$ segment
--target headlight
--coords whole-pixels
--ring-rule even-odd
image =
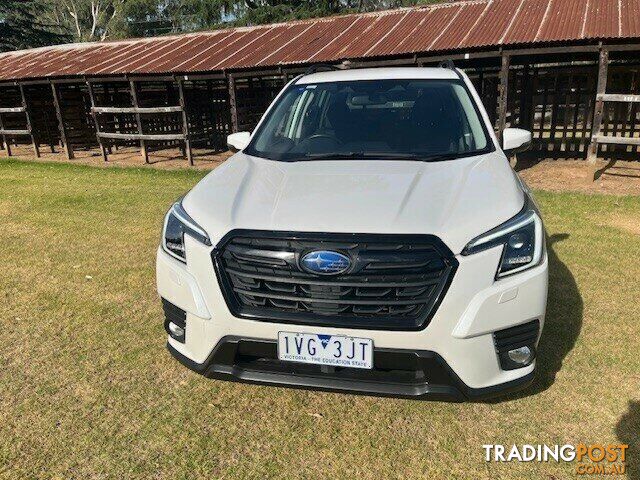
[[[469,255],[501,245],[503,246],[503,252],[496,276],[498,278],[528,269],[538,265],[543,257],[544,245],[544,232],[542,222],[537,209],[529,194],[525,193],[525,205],[521,212],[513,218],[493,229],[473,239],[462,251],[462,255]]]
[[[170,209],[165,218],[163,231],[162,246],[165,252],[182,262],[186,262],[185,248],[184,243],[184,235],[188,234],[206,245],[210,246],[211,242],[207,234],[186,212],[182,206],[181,201],[177,201]]]

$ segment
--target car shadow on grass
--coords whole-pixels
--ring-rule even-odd
[[[640,401],[632,401],[629,402],[629,409],[619,420],[616,426],[616,433],[620,442],[629,446],[626,452],[626,472],[628,480],[640,480]]]
[[[537,370],[535,378],[532,384],[523,390],[510,394],[486,401],[486,403],[500,403],[534,395],[548,389],[555,381],[556,376],[562,366],[564,359],[573,348],[581,331],[583,316],[583,301],[576,282],[570,270],[558,257],[553,248],[556,244],[567,239],[569,234],[554,234],[547,239],[547,246],[549,265],[549,286],[546,316],[542,335],[537,349]]]

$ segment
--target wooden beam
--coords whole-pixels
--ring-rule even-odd
[[[6,135],[1,135],[0,137],[2,141],[0,146],[7,151],[7,156],[11,157],[11,147],[8,140]],[[0,111],[0,131],[4,130],[4,128],[2,116],[3,111]]]
[[[166,141],[185,140],[185,136],[183,133],[177,134],[146,134],[124,133],[97,132],[97,136],[101,138],[122,140],[153,141]]]
[[[596,100],[606,102],[613,102],[634,103],[640,103],[640,95],[615,94],[608,94],[604,93],[602,94],[597,94]]]
[[[138,82],[173,82],[175,78],[171,75],[156,75],[150,74],[148,75],[129,75],[126,77],[130,80]]]
[[[598,146],[598,138],[601,132],[602,122],[604,110],[604,101],[597,99],[599,95],[602,95],[606,93],[609,57],[609,51],[604,48],[599,51],[598,76],[596,98],[593,121],[592,125],[591,140],[588,151],[587,159],[590,164],[594,164],[597,160]]]
[[[448,55],[422,55],[424,56],[417,55],[415,58],[415,63],[422,65],[430,63],[438,63],[447,60],[459,61],[483,59],[499,59],[501,56],[501,50],[496,50],[494,51],[480,51],[450,54]]]
[[[596,135],[593,139],[596,143],[603,144],[610,144],[627,145],[640,146],[640,137],[624,137],[616,136],[600,135]]]
[[[235,80],[238,79],[264,77],[280,77],[285,76],[285,68],[279,68],[275,69],[271,68],[270,69],[252,70],[247,70],[235,71],[232,73],[226,73],[229,77],[233,76]],[[286,73],[291,73],[298,71],[302,73],[309,69],[310,64],[299,66],[293,66],[286,68]],[[338,66],[339,64],[334,65]]]
[[[180,112],[183,110],[183,106],[167,106],[165,107],[92,107],[93,112],[101,114],[117,114],[121,113],[144,114],[165,113]]]
[[[82,79],[78,77],[74,78],[54,79],[45,78],[35,79],[26,78],[19,81],[1,82],[0,86],[5,85],[10,85],[17,86],[18,84],[29,85],[47,85],[52,83],[59,84],[71,84],[73,83],[80,84],[84,83]]]
[[[184,93],[183,80],[179,79],[177,81],[179,94],[179,98],[182,114],[183,131],[185,143],[185,152],[190,165],[194,165],[191,146],[191,143],[189,135],[189,129],[188,118],[186,108],[186,102]]]
[[[532,104],[533,96],[533,92],[531,86],[532,75],[531,74],[531,68],[529,64],[525,64],[523,68],[520,100],[520,113],[519,111],[520,128],[532,130],[532,125],[531,121],[532,117],[531,112],[533,108]]]
[[[85,80],[88,83],[102,83],[123,82],[127,82],[129,81],[127,77],[123,76],[116,76],[112,77],[86,77]]]
[[[597,45],[568,45],[566,46],[553,47],[531,48],[509,49],[505,49],[504,52],[510,56],[549,55],[558,54],[565,55],[569,53],[594,53],[598,51],[600,47]],[[472,52],[469,54],[473,57],[475,54]]]
[[[238,118],[236,100],[236,95],[235,80],[233,76],[229,75],[227,79],[228,81],[229,103],[230,110],[231,116],[231,129],[232,133],[238,132]]]
[[[634,43],[626,43],[622,44],[607,44],[602,46],[610,52],[615,51],[621,52],[632,51],[640,51],[640,44]]]
[[[40,158],[40,153],[39,146],[34,136],[33,131],[30,112],[29,111],[27,100],[24,88],[24,85],[20,84],[19,87],[20,94],[26,120],[27,129],[31,138],[34,151],[36,158]]]
[[[176,77],[186,81],[211,80],[225,80],[226,76],[222,71],[217,73],[199,74],[189,74],[179,75]]]
[[[2,122],[2,114],[0,114],[0,135],[2,135],[2,143],[7,151],[7,157],[11,157],[11,144],[10,144],[8,139],[7,138],[7,134],[3,132],[5,132],[4,125]]]
[[[93,90],[93,86],[91,82],[87,81],[86,83],[87,85],[91,103],[92,115],[94,122],[96,132],[96,136],[101,152],[104,161],[107,162],[108,160],[106,149],[105,149],[100,132],[98,117],[93,110],[96,106],[95,94]]]
[[[30,130],[26,129],[8,129],[0,128],[0,133],[1,135],[12,136],[30,136],[31,134]]]
[[[508,85],[510,61],[510,57],[507,55],[503,55],[501,61],[501,68],[499,76],[498,95],[497,120],[497,136],[500,142],[502,142],[503,132],[506,126],[507,107],[508,97]]]
[[[0,114],[3,113],[21,113],[25,112],[25,111],[24,107],[7,107],[3,108],[0,108]]]
[[[56,84],[51,83],[51,88],[53,97],[53,101],[56,113],[57,121],[62,143],[65,150],[66,155],[69,160],[74,158],[73,148],[69,143],[67,137],[62,112],[61,110],[59,96]]]
[[[143,130],[140,113],[136,111],[135,115],[141,149],[141,153],[145,163],[149,163],[147,147],[144,139],[143,138]],[[134,80],[130,80],[129,82],[131,98],[134,109],[138,109],[139,106],[137,93],[136,84]]]
[[[3,145],[7,152],[7,156],[11,157],[12,153],[10,144],[6,134],[2,132],[5,132],[2,118],[2,114],[0,114],[0,134],[2,137]]]

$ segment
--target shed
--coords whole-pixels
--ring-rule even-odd
[[[461,0],[455,2],[377,12],[161,37],[53,46],[0,54],[0,136],[9,156],[15,143],[32,143],[37,157],[43,145],[54,151],[62,149],[70,159],[78,149],[100,148],[105,161],[113,148],[123,145],[139,145],[145,162],[151,150],[180,147],[191,163],[198,152],[224,150],[228,133],[252,129],[283,84],[313,64],[324,63],[346,68],[398,65],[433,65],[451,59],[471,76],[498,131],[509,125],[533,130],[535,151],[542,156],[595,158],[596,153],[637,156],[640,139],[640,0]]]

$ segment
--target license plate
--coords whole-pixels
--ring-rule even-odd
[[[373,339],[331,335],[285,332],[278,332],[278,358],[283,361],[365,369],[373,369]]]

